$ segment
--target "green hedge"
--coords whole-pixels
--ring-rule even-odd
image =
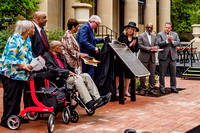
[[[49,42],[53,41],[54,40],[61,41],[62,38],[65,32],[64,30],[57,29],[55,30],[50,30],[47,35],[48,37]]]
[[[0,57],[2,55],[4,48],[9,37],[12,35],[13,31],[10,31],[9,28],[6,30],[1,30],[0,33]]]
[[[6,30],[1,30],[0,33],[0,56],[2,55],[5,45],[9,37],[13,34],[13,30],[10,30],[9,28]],[[56,40],[61,41],[62,38],[65,32],[64,30],[57,29],[55,30],[50,30],[47,35],[49,40],[50,43],[52,40]],[[101,44],[97,44],[97,46],[100,50],[102,48],[103,44],[104,43],[99,43]],[[76,37],[76,34],[75,35]]]

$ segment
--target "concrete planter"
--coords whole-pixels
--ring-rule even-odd
[[[192,36],[193,34],[194,38],[193,40],[195,40],[194,45],[193,43],[193,47],[197,47],[197,51],[199,54],[200,50],[200,37],[199,39],[200,35],[200,24],[194,24],[192,25],[193,31]]]
[[[81,24],[88,22],[90,15],[89,17],[90,13],[90,9],[92,8],[92,5],[85,3],[81,3],[77,2],[71,6],[73,7],[71,8],[74,8],[75,13],[74,11],[75,17],[79,22]]]
[[[193,31],[192,35],[193,35],[195,39],[199,39],[200,35],[200,24],[193,24],[192,27],[193,27]]]

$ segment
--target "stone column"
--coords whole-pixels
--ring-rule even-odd
[[[47,14],[47,17],[48,17],[48,0],[43,0],[42,3],[40,3],[40,8],[39,8],[39,11],[45,12]],[[48,20],[45,27],[48,27]],[[47,18],[47,19],[49,19]]]
[[[65,0],[65,10],[64,8],[65,12],[65,27],[67,30],[67,21],[71,18],[75,18],[74,15],[74,8],[72,8],[73,3],[74,5],[75,0]]]
[[[159,32],[164,30],[165,23],[167,22],[171,22],[171,18],[170,15],[171,17],[170,11],[171,7],[171,3],[170,0],[159,0],[159,30],[158,28]]]
[[[157,21],[156,17],[157,19],[156,7],[157,9],[156,4],[156,0],[146,0],[146,5],[144,9],[144,26],[146,26],[146,24],[151,23],[149,22],[153,23],[154,28],[153,30],[156,34],[157,30]]]
[[[101,18],[102,22],[101,25],[104,25],[111,29],[113,29],[113,0],[97,0],[97,15]],[[104,30],[103,28],[104,36],[106,33],[105,28]],[[101,28],[99,32],[102,32],[102,30]]]
[[[61,9],[60,5],[61,7],[60,2],[60,0],[55,0],[57,1],[53,0],[48,0],[48,11],[47,16],[48,22],[47,20],[48,24],[48,28],[49,30],[53,30],[58,28],[62,28],[60,27],[61,25],[60,26],[61,21],[61,14],[60,7]]]
[[[130,21],[134,21],[137,25],[138,27],[138,0],[125,0],[125,4],[124,7],[125,5],[124,10],[124,24],[127,25]]]

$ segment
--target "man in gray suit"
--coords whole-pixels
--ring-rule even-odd
[[[172,23],[168,22],[165,23],[165,28],[163,32],[158,33],[157,37],[157,41],[159,48],[163,49],[163,51],[161,51],[158,53],[159,65],[159,84],[161,91],[161,93],[165,94],[165,74],[167,70],[167,68],[169,68],[170,74],[170,87],[172,92],[174,93],[178,93],[178,91],[176,89],[176,61],[178,58],[176,46],[180,45],[180,41],[179,37],[177,33],[171,31],[172,29]]]
[[[149,71],[150,73],[149,82],[149,86],[148,93],[156,95],[155,94],[153,90],[155,86],[155,67],[156,69],[155,53],[157,50],[158,49],[156,45],[156,37],[153,33],[152,35],[153,25],[152,23],[148,23],[146,26],[146,31],[142,33],[138,36],[138,43],[140,51],[138,58]],[[146,77],[142,77],[141,79],[140,77],[140,90],[146,90],[145,85]]]

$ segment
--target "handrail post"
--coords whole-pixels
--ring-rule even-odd
[[[192,43],[191,45],[191,68],[193,65],[192,60],[193,56],[192,58],[193,54],[192,56],[193,49],[192,51],[193,45]]]
[[[185,70],[185,50],[187,49],[183,49],[184,59],[183,57],[184,68],[184,72]]]
[[[103,25],[102,27],[102,39],[103,37]]]

